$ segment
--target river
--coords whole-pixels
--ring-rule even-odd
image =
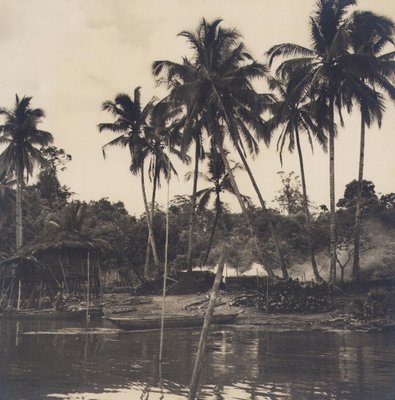
[[[118,332],[106,321],[85,331],[84,324],[60,322],[4,321],[0,322],[0,400],[68,399],[73,400],[83,400],[186,399],[200,333],[197,329],[165,330],[164,361],[160,370],[158,364],[159,332]],[[202,370],[199,399],[281,399],[304,400],[316,399],[367,400],[386,400],[395,399],[395,335],[387,333],[266,332],[254,327],[223,327],[210,333]]]

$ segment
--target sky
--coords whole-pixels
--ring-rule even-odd
[[[56,146],[64,148],[73,158],[66,171],[60,174],[61,183],[70,187],[76,198],[87,201],[107,197],[112,201],[123,201],[131,214],[138,215],[144,211],[139,179],[129,173],[129,156],[126,149],[109,149],[105,161],[100,148],[114,136],[109,133],[98,133],[97,123],[111,122],[111,116],[100,109],[102,102],[113,99],[119,92],[132,94],[135,87],[141,86],[143,103],[153,96],[161,97],[166,93],[164,88],[158,88],[151,74],[151,64],[156,60],[181,61],[181,57],[190,54],[186,40],[176,35],[183,30],[195,30],[203,17],[210,21],[221,17],[224,27],[235,27],[239,30],[248,49],[259,62],[266,62],[265,53],[272,45],[288,42],[309,46],[308,21],[316,0],[51,0],[0,0],[0,49],[2,80],[0,95],[0,106],[12,108],[16,94],[33,96],[32,106],[45,109],[46,117],[40,128],[53,133]],[[376,126],[367,131],[365,170],[365,178],[374,182],[378,193],[395,192],[394,174],[395,170],[395,110],[393,104],[387,103],[387,110],[380,131]],[[345,129],[340,129],[335,149],[336,177],[336,196],[341,198],[346,184],[357,177],[359,146],[359,117],[357,112],[345,119]],[[297,155],[285,153],[282,167],[277,153],[275,137],[270,147],[261,146],[261,154],[250,164],[265,199],[270,205],[281,186],[278,170],[299,172]],[[310,199],[318,205],[329,204],[329,157],[316,145],[313,155],[307,141],[302,143],[304,149],[307,185]],[[391,0],[359,0],[357,9],[372,11],[395,19],[395,3]],[[176,162],[179,178],[171,181],[170,196],[191,194],[191,182],[185,183],[184,174],[193,168]],[[242,193],[250,195],[258,205],[246,172],[239,172],[236,177]],[[164,204],[166,192],[163,184],[157,199],[160,204]],[[240,211],[235,201],[228,199],[233,210]],[[256,89],[266,90],[260,83]]]

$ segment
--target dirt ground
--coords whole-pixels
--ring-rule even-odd
[[[340,313],[337,309],[330,312],[311,314],[269,314],[254,307],[236,307],[228,305],[232,299],[232,295],[225,292],[220,292],[217,298],[217,305],[214,313],[238,313],[233,324],[241,326],[258,326],[261,330],[274,331],[309,331],[313,330],[328,331],[355,331],[368,332],[378,330],[395,330],[395,319],[387,317],[365,320],[356,318],[349,314]],[[140,318],[150,316],[161,316],[163,296],[132,296],[128,294],[106,294],[103,300],[105,316]],[[165,305],[165,316],[200,315],[204,315],[208,304],[209,294],[190,294],[188,295],[172,295],[166,296]]]

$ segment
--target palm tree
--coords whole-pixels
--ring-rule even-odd
[[[270,107],[274,116],[265,122],[270,130],[283,126],[277,143],[277,147],[279,151],[281,164],[282,164],[282,154],[286,141],[288,141],[288,149],[292,154],[296,145],[299,162],[303,196],[303,203],[306,222],[308,246],[313,272],[317,281],[323,281],[319,274],[312,243],[311,224],[311,218],[309,210],[303,155],[300,140],[300,131],[305,132],[309,140],[311,146],[313,149],[313,137],[326,151],[327,139],[322,130],[317,125],[314,119],[312,111],[314,108],[313,100],[307,98],[295,101],[289,100],[292,95],[293,88],[299,81],[299,75],[295,73],[286,81],[273,78],[269,79],[269,85],[271,90],[275,90],[278,94],[278,100]]]
[[[16,94],[16,100],[13,109],[0,108],[0,115],[5,117],[4,125],[0,125],[0,144],[5,144],[6,147],[0,156],[0,170],[5,171],[8,176],[14,175],[16,179],[16,248],[19,249],[23,243],[23,222],[22,199],[22,188],[26,177],[27,181],[33,174],[35,164],[40,164],[46,162],[40,150],[53,142],[53,137],[51,133],[38,129],[37,126],[45,116],[44,110],[37,108],[31,108],[31,104],[32,97],[23,97],[21,100]]]
[[[184,58],[181,64],[168,61],[158,61],[154,63],[153,68],[154,76],[159,77],[165,75],[159,82],[166,82],[171,92],[171,96],[175,103],[186,105],[187,114],[184,129],[185,138],[191,137],[187,133],[196,121],[203,120],[205,129],[211,138],[212,144],[218,148],[229,176],[230,181],[243,213],[249,218],[252,231],[252,222],[237,185],[224,150],[224,141],[227,137],[237,150],[258,194],[262,207],[266,209],[263,201],[245,157],[244,143],[250,152],[257,152],[259,146],[249,130],[253,130],[263,136],[263,120],[259,117],[267,100],[267,96],[258,95],[253,88],[251,81],[255,78],[263,77],[267,70],[265,66],[254,61],[240,40],[240,34],[234,29],[227,29],[220,27],[221,20],[216,20],[209,24],[203,19],[196,32],[184,31],[180,33],[189,43],[194,53],[191,60]],[[284,278],[288,277],[285,262],[281,262]],[[183,147],[185,151],[185,141]]]
[[[223,209],[223,204],[221,200],[221,193],[227,192],[233,194],[234,194],[233,188],[230,182],[229,175],[226,171],[219,150],[212,146],[210,153],[206,154],[208,161],[207,173],[199,173],[199,176],[211,186],[200,190],[196,194],[197,204],[198,202],[197,210],[200,212],[206,209],[213,196],[214,200],[215,215],[207,249],[205,256],[200,265],[206,265],[211,249],[218,221],[221,217]],[[232,171],[241,170],[242,166],[231,161],[232,165]],[[252,200],[247,196],[243,195],[243,201],[249,206]],[[188,181],[192,175],[191,173],[187,173],[185,177]],[[228,156],[229,152],[225,150]]]
[[[60,230],[64,233],[74,234],[78,235],[82,234],[83,227],[86,216],[86,207],[84,204],[77,201],[72,201],[59,213],[52,215],[48,218],[48,223],[53,226],[54,226]]]
[[[334,141],[336,133],[336,125],[334,121],[334,111],[336,106],[339,113],[341,124],[343,121],[341,115],[341,109],[344,104],[344,93],[354,93],[360,89],[355,83],[370,76],[374,63],[371,57],[365,54],[349,53],[348,28],[346,13],[349,7],[356,4],[356,0],[317,0],[315,12],[310,20],[310,34],[312,42],[312,49],[291,43],[286,43],[273,46],[267,53],[269,57],[269,65],[278,57],[296,57],[284,61],[277,67],[276,75],[284,80],[297,70],[303,76],[293,90],[292,97],[296,101],[302,98],[308,93],[316,99],[316,113],[318,122],[323,126],[329,118],[329,151],[330,208],[330,278],[331,282],[336,282],[336,235],[335,202]]]
[[[370,80],[362,79],[357,83],[362,89],[354,97],[360,109],[361,119],[359,164],[358,173],[358,188],[355,214],[354,251],[352,273],[354,279],[359,280],[360,262],[360,236],[361,214],[362,189],[365,147],[365,127],[369,128],[375,120],[381,127],[382,114],[384,110],[383,96],[375,90],[380,89],[388,95],[392,101],[395,99],[395,89],[394,85],[395,71],[395,51],[382,55],[382,50],[388,45],[394,45],[394,35],[395,27],[394,22],[387,18],[368,12],[355,11],[350,18],[349,26],[351,49],[357,54],[366,54],[376,59],[377,65]]]
[[[98,126],[100,132],[108,130],[119,135],[102,147],[104,157],[107,146],[117,146],[128,147],[131,157],[130,171],[135,175],[140,173],[141,187],[147,220],[149,236],[149,242],[151,246],[156,267],[159,267],[159,259],[153,231],[152,217],[151,217],[146,194],[145,181],[145,161],[150,152],[151,148],[145,137],[144,129],[148,125],[149,117],[154,105],[154,99],[148,102],[143,109],[141,105],[140,86],[134,90],[134,96],[133,101],[128,94],[118,94],[113,101],[105,101],[102,105],[102,109],[111,113],[116,120],[111,123],[100,123]]]
[[[144,139],[140,143],[142,152],[148,160],[148,175],[152,184],[151,213],[150,211],[151,227],[154,223],[156,192],[161,185],[161,175],[168,181],[172,174],[177,175],[175,168],[169,157],[164,150],[167,146],[169,150],[169,154],[174,154],[181,158],[183,158],[178,148],[180,144],[181,136],[179,129],[180,125],[179,121],[180,109],[174,106],[166,98],[153,106],[148,123],[145,127],[144,132],[145,132]],[[144,271],[147,278],[149,274],[150,246],[147,246],[146,258]],[[189,159],[185,158],[186,162]]]

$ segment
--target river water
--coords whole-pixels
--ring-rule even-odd
[[[0,322],[0,400],[58,399],[85,400],[183,399],[187,397],[200,330],[193,329],[165,330],[164,363],[158,368],[159,332],[121,332],[116,330],[106,321],[85,331],[83,324],[59,322],[4,321]],[[385,400],[395,399],[395,335],[374,333],[266,332],[254,327],[226,327],[214,330],[210,333],[202,370],[199,399],[281,399],[304,400],[316,399]]]

